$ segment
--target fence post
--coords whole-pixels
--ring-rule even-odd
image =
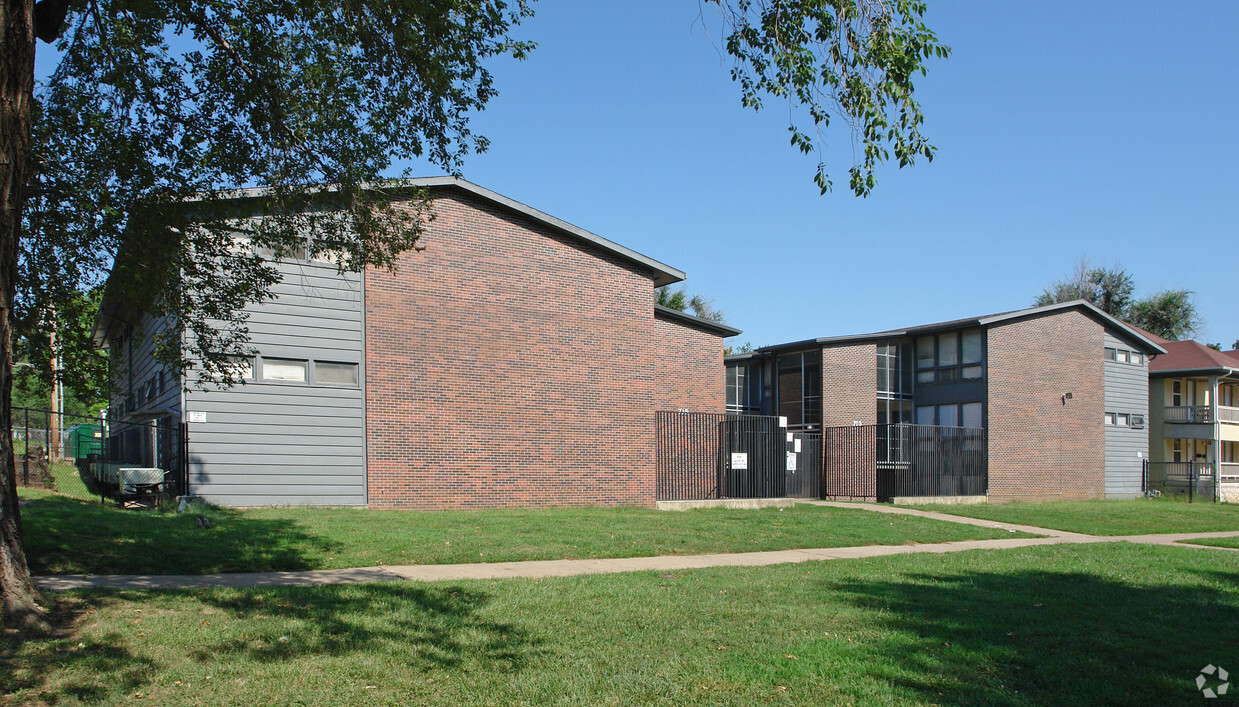
[[[24,429],[23,436],[24,442],[23,465],[23,485],[29,486],[29,447],[30,443],[29,434],[29,408],[24,408]]]

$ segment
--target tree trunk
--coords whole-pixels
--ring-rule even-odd
[[[0,469],[0,598],[5,623],[20,625],[44,625],[44,611],[38,602],[39,596],[30,576],[24,553],[17,493],[15,458],[12,431],[12,338],[11,315],[16,292],[21,215],[31,156],[31,114],[35,52],[33,20],[33,0],[0,0],[4,4],[0,14],[0,118],[0,240],[0,453],[3,465]]]

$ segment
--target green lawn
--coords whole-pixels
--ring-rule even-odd
[[[1193,680],[1205,664],[1239,667],[1239,570],[1227,552],[1105,543],[773,566],[531,580],[156,592],[83,593],[61,598],[62,635],[20,643],[12,634],[1,637],[0,685],[13,703],[116,704],[137,701],[161,705],[342,704],[960,704],[1026,705],[1193,704],[1203,701]]]
[[[1232,537],[1228,538],[1216,538],[1193,540],[1189,544],[1217,547],[1239,548],[1239,537]]]
[[[1239,530],[1239,504],[1189,503],[1166,499],[1138,499],[1037,503],[1018,503],[987,505],[960,505],[914,506],[918,508],[971,517],[1097,535],[1125,535]]]
[[[22,512],[27,558],[34,574],[119,573],[192,574],[227,572],[324,569],[379,565],[434,564],[761,551],[795,548],[936,542],[1016,536],[1008,532],[910,517],[802,505],[786,509],[665,511],[631,508],[420,512],[314,508],[206,509],[212,528],[198,528],[192,513],[178,514],[171,510],[120,510],[113,505],[24,490],[21,497],[31,502]]]

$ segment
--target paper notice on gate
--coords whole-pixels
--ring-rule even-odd
[[[797,453],[801,452],[801,448],[802,440],[800,439],[793,439],[793,451]]]
[[[796,471],[797,461],[797,455],[793,452],[788,452],[786,455],[786,471]]]
[[[747,453],[731,453],[731,463],[730,465],[733,470],[747,470]]]
[[[779,426],[782,428],[786,428],[788,424],[786,416],[779,416]]]

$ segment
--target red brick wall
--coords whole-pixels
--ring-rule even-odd
[[[1103,327],[1079,311],[1065,311],[990,327],[988,334],[987,364],[989,441],[989,494],[991,501],[1031,501],[1104,497],[1104,418]],[[1073,398],[1063,403],[1062,394],[1072,392]]]
[[[654,323],[654,368],[652,393],[655,410],[677,410],[686,409],[692,412],[722,413],[725,408],[725,368],[723,362],[723,340],[719,335],[706,332],[698,328],[656,316]]]
[[[822,403],[824,427],[851,425],[858,420],[864,425],[876,425],[876,345],[872,342],[858,344],[829,346],[822,349]]]
[[[534,222],[455,191],[435,200],[436,218],[423,241],[426,251],[402,255],[397,272],[366,271],[366,311],[368,488],[372,507],[447,508],[654,503],[654,419],[651,389],[656,333],[653,312],[655,293],[650,279],[600,251],[593,251]],[[718,400],[722,400],[721,364],[718,360]]]
[[[822,393],[823,427],[852,426],[855,420],[867,426],[876,424],[876,345],[872,342],[823,347],[822,352]],[[864,430],[845,431],[832,435],[827,433],[823,439],[824,450],[823,463],[827,465],[822,481],[823,493],[829,497],[851,499],[872,499],[876,497],[876,467],[872,427]]]

